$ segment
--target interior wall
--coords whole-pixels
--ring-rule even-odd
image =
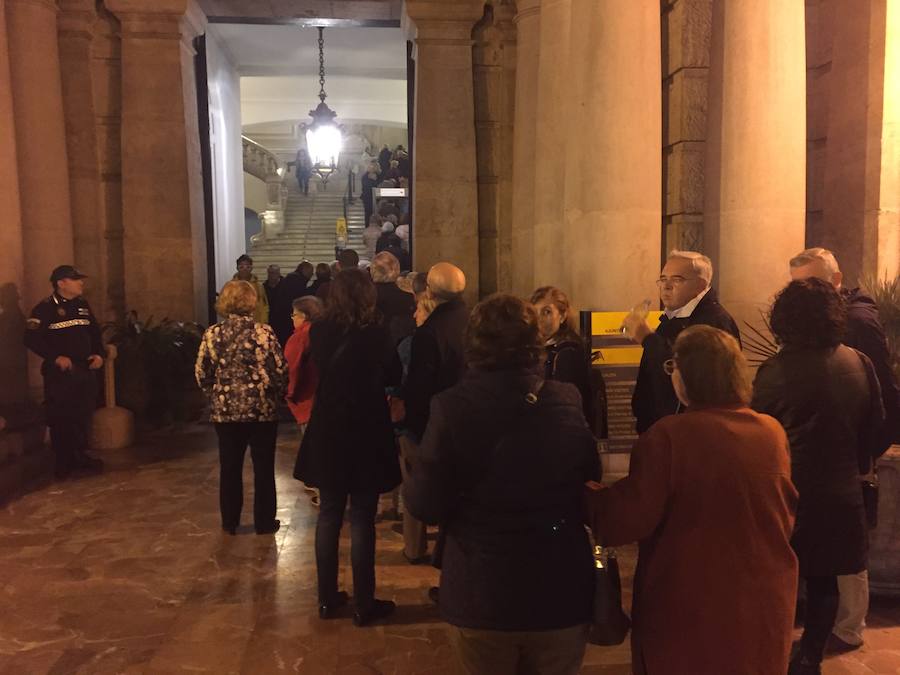
[[[234,65],[212,30],[207,34],[210,128],[214,214],[215,275],[217,288],[221,288],[233,275],[236,258],[244,252],[245,246],[243,154],[241,136],[241,93],[240,78]]]

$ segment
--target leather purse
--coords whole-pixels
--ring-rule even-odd
[[[613,646],[621,644],[625,640],[632,622],[622,609],[621,582],[618,564],[614,549],[595,544],[594,548],[595,576],[595,594],[592,626],[588,640],[591,644],[603,646]]]

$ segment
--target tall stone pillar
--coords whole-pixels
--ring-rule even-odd
[[[510,292],[511,286],[513,179],[513,134],[516,75],[516,36],[513,21],[515,10],[512,0],[499,0],[495,4],[486,6],[485,16],[474,30],[474,81],[478,184],[480,289],[482,296],[499,291]]]
[[[107,314],[107,277],[105,261],[104,218],[100,206],[100,175],[95,115],[92,48],[94,24],[97,18],[95,0],[60,0],[59,31],[59,44],[68,155],[69,180],[71,192],[75,264],[90,277],[87,294],[95,314],[103,319],[112,319]]]
[[[204,28],[205,17],[192,0],[106,0],[106,7],[120,19],[122,66],[122,200],[123,204],[125,288],[127,309],[137,309],[142,316],[206,319],[206,237],[203,210],[203,193],[192,41]]]
[[[19,186],[28,203],[22,208],[23,246],[24,259],[29,262],[24,269],[25,288],[24,305],[29,308],[50,292],[49,274],[56,265],[72,263],[74,258],[63,104],[57,29],[57,5],[51,0],[6,0],[6,15],[15,124]]]
[[[468,281],[466,297],[470,303],[479,297],[479,278],[478,204],[473,82],[472,31],[474,25],[483,15],[484,0],[458,0],[451,3],[444,0],[407,0],[405,5],[408,17],[415,27],[414,56],[416,62],[414,148],[414,214],[413,233],[414,267],[422,271],[442,260],[453,262],[465,272]]]
[[[661,167],[661,96],[660,17],[658,0],[572,0],[571,41],[572,57],[565,87],[572,102],[570,118],[558,122],[569,136],[566,145],[565,220],[557,228],[565,231],[564,265],[567,287],[577,308],[626,309],[656,294],[653,282],[659,271],[662,226]]]
[[[564,272],[564,266],[568,264],[568,234],[563,226],[564,216],[563,198],[567,176],[566,171],[567,141],[573,125],[567,121],[572,108],[572,74],[570,70],[570,25],[572,0],[541,0],[541,7],[535,142],[535,183],[529,187],[534,191],[533,280],[535,286],[552,285],[567,287],[569,277]]]
[[[895,3],[871,0],[853,3],[835,3],[824,175],[822,237],[816,244],[830,248],[836,253],[848,285],[856,285],[862,277],[875,275],[892,278],[898,274],[900,214],[897,209],[900,198],[900,108],[896,94],[900,72],[900,27],[895,16],[893,27],[888,23],[889,13],[900,13]],[[895,34],[888,40],[890,30]]]
[[[805,220],[805,32],[803,3],[778,0],[715,0],[713,8],[704,215],[704,249],[713,259],[722,304],[740,321],[759,321],[758,310],[767,307],[775,293],[788,281],[788,259],[803,248]]]
[[[537,127],[538,80],[540,39],[540,0],[517,0],[518,13],[515,19],[517,30],[515,105],[513,155],[512,257],[511,265],[512,292],[524,297],[534,289],[534,215],[536,168],[535,139]]]
[[[10,68],[9,47],[7,39],[6,0],[0,0],[0,210],[4,215],[3,224],[0,228],[0,248],[5,254],[5,263],[0,268],[0,383],[0,405],[21,402],[27,397],[27,366],[25,349],[22,344],[22,333],[24,329],[24,317],[21,299],[24,292],[24,271],[23,238],[16,146],[13,99]]]

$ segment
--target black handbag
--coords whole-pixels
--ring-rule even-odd
[[[621,582],[617,558],[614,549],[594,545],[595,571],[595,594],[592,626],[588,640],[591,644],[602,646],[613,646],[621,644],[625,640],[632,622],[622,609]]]

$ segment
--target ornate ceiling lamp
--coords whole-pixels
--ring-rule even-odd
[[[334,123],[337,113],[331,110],[325,102],[327,96],[325,88],[324,41],[323,28],[318,27],[320,102],[315,110],[308,111],[313,120],[312,124],[303,124],[306,135],[307,147],[313,167],[313,172],[320,176],[326,183],[329,177],[336,170],[343,143],[342,127]]]

